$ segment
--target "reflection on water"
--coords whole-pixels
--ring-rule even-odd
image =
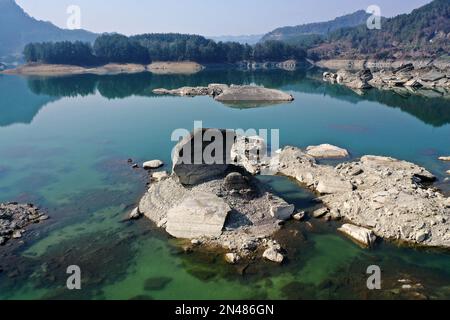
[[[387,106],[401,109],[428,124],[437,127],[450,123],[450,97],[441,97],[437,94],[433,94],[433,90],[421,90],[422,96],[406,90],[401,92],[377,90],[375,89],[366,91],[361,95],[346,87],[327,83],[316,79],[315,72],[309,78],[309,74],[301,71],[291,72],[279,70],[261,71],[254,72],[233,70],[205,71],[192,75],[155,75],[151,73],[127,74],[101,76],[97,75],[81,75],[45,78],[39,77],[28,78],[28,86],[31,91],[38,96],[45,96],[57,98],[93,95],[97,91],[104,97],[110,99],[122,99],[132,96],[140,96],[155,97],[151,90],[158,88],[174,89],[183,86],[206,86],[211,83],[242,84],[256,84],[271,88],[282,88],[302,93],[321,94],[353,103],[364,101],[372,101],[381,103]],[[30,112],[25,116],[28,118],[17,122],[28,122],[32,111],[31,105],[44,105],[50,101],[38,97],[34,97],[36,101],[25,102],[21,105],[30,105]],[[236,103],[228,106],[238,108],[248,108],[273,105],[272,103],[253,105]],[[10,115],[12,111],[5,108],[3,113]],[[18,94],[16,99],[24,99],[24,95]],[[10,105],[16,105],[17,101],[11,101]],[[13,79],[18,83],[18,79],[14,77],[7,80]],[[40,109],[35,107],[35,114]],[[15,117],[20,118],[20,114]]]
[[[315,75],[307,72],[214,70],[205,71],[189,76],[140,74],[107,76],[86,75],[50,78],[0,76],[0,201],[34,202],[47,210],[52,219],[47,223],[33,227],[25,236],[23,245],[6,248],[14,254],[5,254],[4,248],[0,248],[0,299],[74,298],[91,299],[236,299],[371,298],[450,298],[450,255],[445,252],[406,249],[384,244],[372,251],[363,250],[335,232],[336,226],[314,221],[288,223],[277,238],[289,250],[286,264],[280,267],[263,261],[230,267],[223,260],[223,253],[187,253],[180,249],[180,242],[171,239],[146,220],[131,223],[123,221],[146,188],[147,173],[130,167],[127,160],[131,157],[136,163],[157,158],[165,161],[170,171],[171,133],[176,128],[192,128],[194,120],[202,120],[207,127],[280,129],[281,145],[304,146],[328,142],[348,148],[354,158],[367,153],[388,155],[420,163],[438,175],[442,189],[449,185],[443,179],[449,164],[437,161],[437,156],[450,154],[450,107],[447,99],[372,90],[360,95],[344,87],[331,85],[314,79]],[[210,83],[256,84],[288,91],[297,99],[292,103],[253,108],[246,105],[231,108],[207,97],[189,98],[155,96],[151,91],[158,87],[204,86]],[[315,197],[287,178],[261,177],[271,188],[301,210],[316,206]],[[85,276],[81,293],[64,290],[66,265],[79,264]],[[365,269],[372,264],[381,265],[383,272],[383,291],[367,292]],[[422,284],[423,288],[412,293],[402,290],[398,280],[406,278]]]

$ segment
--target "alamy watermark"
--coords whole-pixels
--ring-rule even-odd
[[[76,5],[70,5],[69,7],[68,5],[66,12],[69,16],[67,19],[66,24],[68,29],[72,30],[81,29],[81,10],[80,6]]]
[[[182,128],[174,130],[171,136],[171,142],[178,142],[172,151],[172,159],[174,164],[191,165],[235,165],[243,162],[256,166],[267,165],[270,163],[274,164],[274,156],[280,148],[280,136],[279,129],[223,129],[208,129],[203,127],[202,121],[194,121],[194,131]]]
[[[381,290],[381,268],[376,265],[372,265],[367,268],[367,274],[371,276],[367,279],[367,288],[370,290]]]
[[[66,284],[67,289],[70,290],[81,290],[81,268],[76,265],[72,265],[67,268],[66,273],[70,275],[67,279]]]
[[[366,13],[371,14],[371,15],[367,20],[367,28],[370,30],[380,30],[381,28],[381,9],[379,6],[375,5],[371,5],[366,9]]]

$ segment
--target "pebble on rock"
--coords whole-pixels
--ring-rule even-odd
[[[270,261],[281,264],[284,260],[284,256],[277,250],[275,248],[271,247],[272,248],[268,248],[263,254],[263,258]]]
[[[306,213],[302,211],[302,212],[297,213],[293,215],[293,219],[297,221],[300,221],[304,219],[306,214]]]
[[[240,256],[235,253],[228,253],[225,255],[225,259],[227,263],[231,264],[235,264],[239,262],[240,260]]]
[[[319,209],[314,211],[313,213],[313,217],[316,218],[321,218],[325,216],[327,213],[328,215],[329,209],[327,208],[321,208]]]

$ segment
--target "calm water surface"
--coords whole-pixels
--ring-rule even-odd
[[[183,253],[179,241],[171,239],[146,220],[131,223],[123,221],[145,190],[146,173],[130,168],[127,159],[132,158],[137,162],[158,158],[170,164],[171,132],[178,128],[192,129],[194,121],[202,120],[204,127],[280,129],[281,144],[303,147],[313,144],[329,143],[348,148],[355,158],[365,154],[386,155],[415,162],[426,167],[439,177],[439,186],[447,193],[450,188],[444,177],[450,165],[436,160],[438,156],[450,154],[450,101],[433,92],[427,97],[401,93],[373,91],[360,95],[348,89],[314,80],[314,74],[278,71],[256,72],[220,71],[205,71],[192,76],[159,76],[148,74],[108,76],[78,76],[51,78],[28,78],[0,75],[0,201],[32,202],[48,210],[52,220],[31,228],[21,245],[11,243],[0,249],[0,299],[249,299],[315,299],[450,298],[450,253],[433,250],[417,250],[382,244],[375,250],[363,250],[335,232],[335,226],[311,220],[311,225],[291,222],[277,237],[289,249],[288,262],[282,266],[262,263],[234,267],[224,264],[221,253]],[[256,107],[223,105],[207,97],[187,98],[153,96],[152,89],[160,87],[173,88],[188,85],[205,85],[212,83],[256,84],[291,92],[297,99],[292,103]],[[314,206],[313,196],[288,179],[277,177],[262,177],[276,192],[303,210]],[[381,266],[383,273],[383,291],[367,292],[365,270],[372,264]],[[66,267],[73,264],[82,268],[83,290],[72,292],[65,289]],[[423,288],[412,292],[401,290],[398,280],[406,278],[421,284]]]

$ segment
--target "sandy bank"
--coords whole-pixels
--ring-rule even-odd
[[[45,64],[28,64],[20,66],[14,69],[6,70],[0,73],[15,75],[40,76],[57,76],[66,75],[89,74],[107,75],[116,74],[125,74],[145,72],[151,72],[157,74],[191,74],[202,70],[202,66],[193,62],[157,62],[150,65],[130,64],[113,64],[113,63],[97,67],[85,67],[69,65]]]
[[[158,74],[191,74],[196,73],[200,71],[205,67],[195,62],[186,61],[184,62],[155,62],[148,66],[148,70],[153,73]]]

